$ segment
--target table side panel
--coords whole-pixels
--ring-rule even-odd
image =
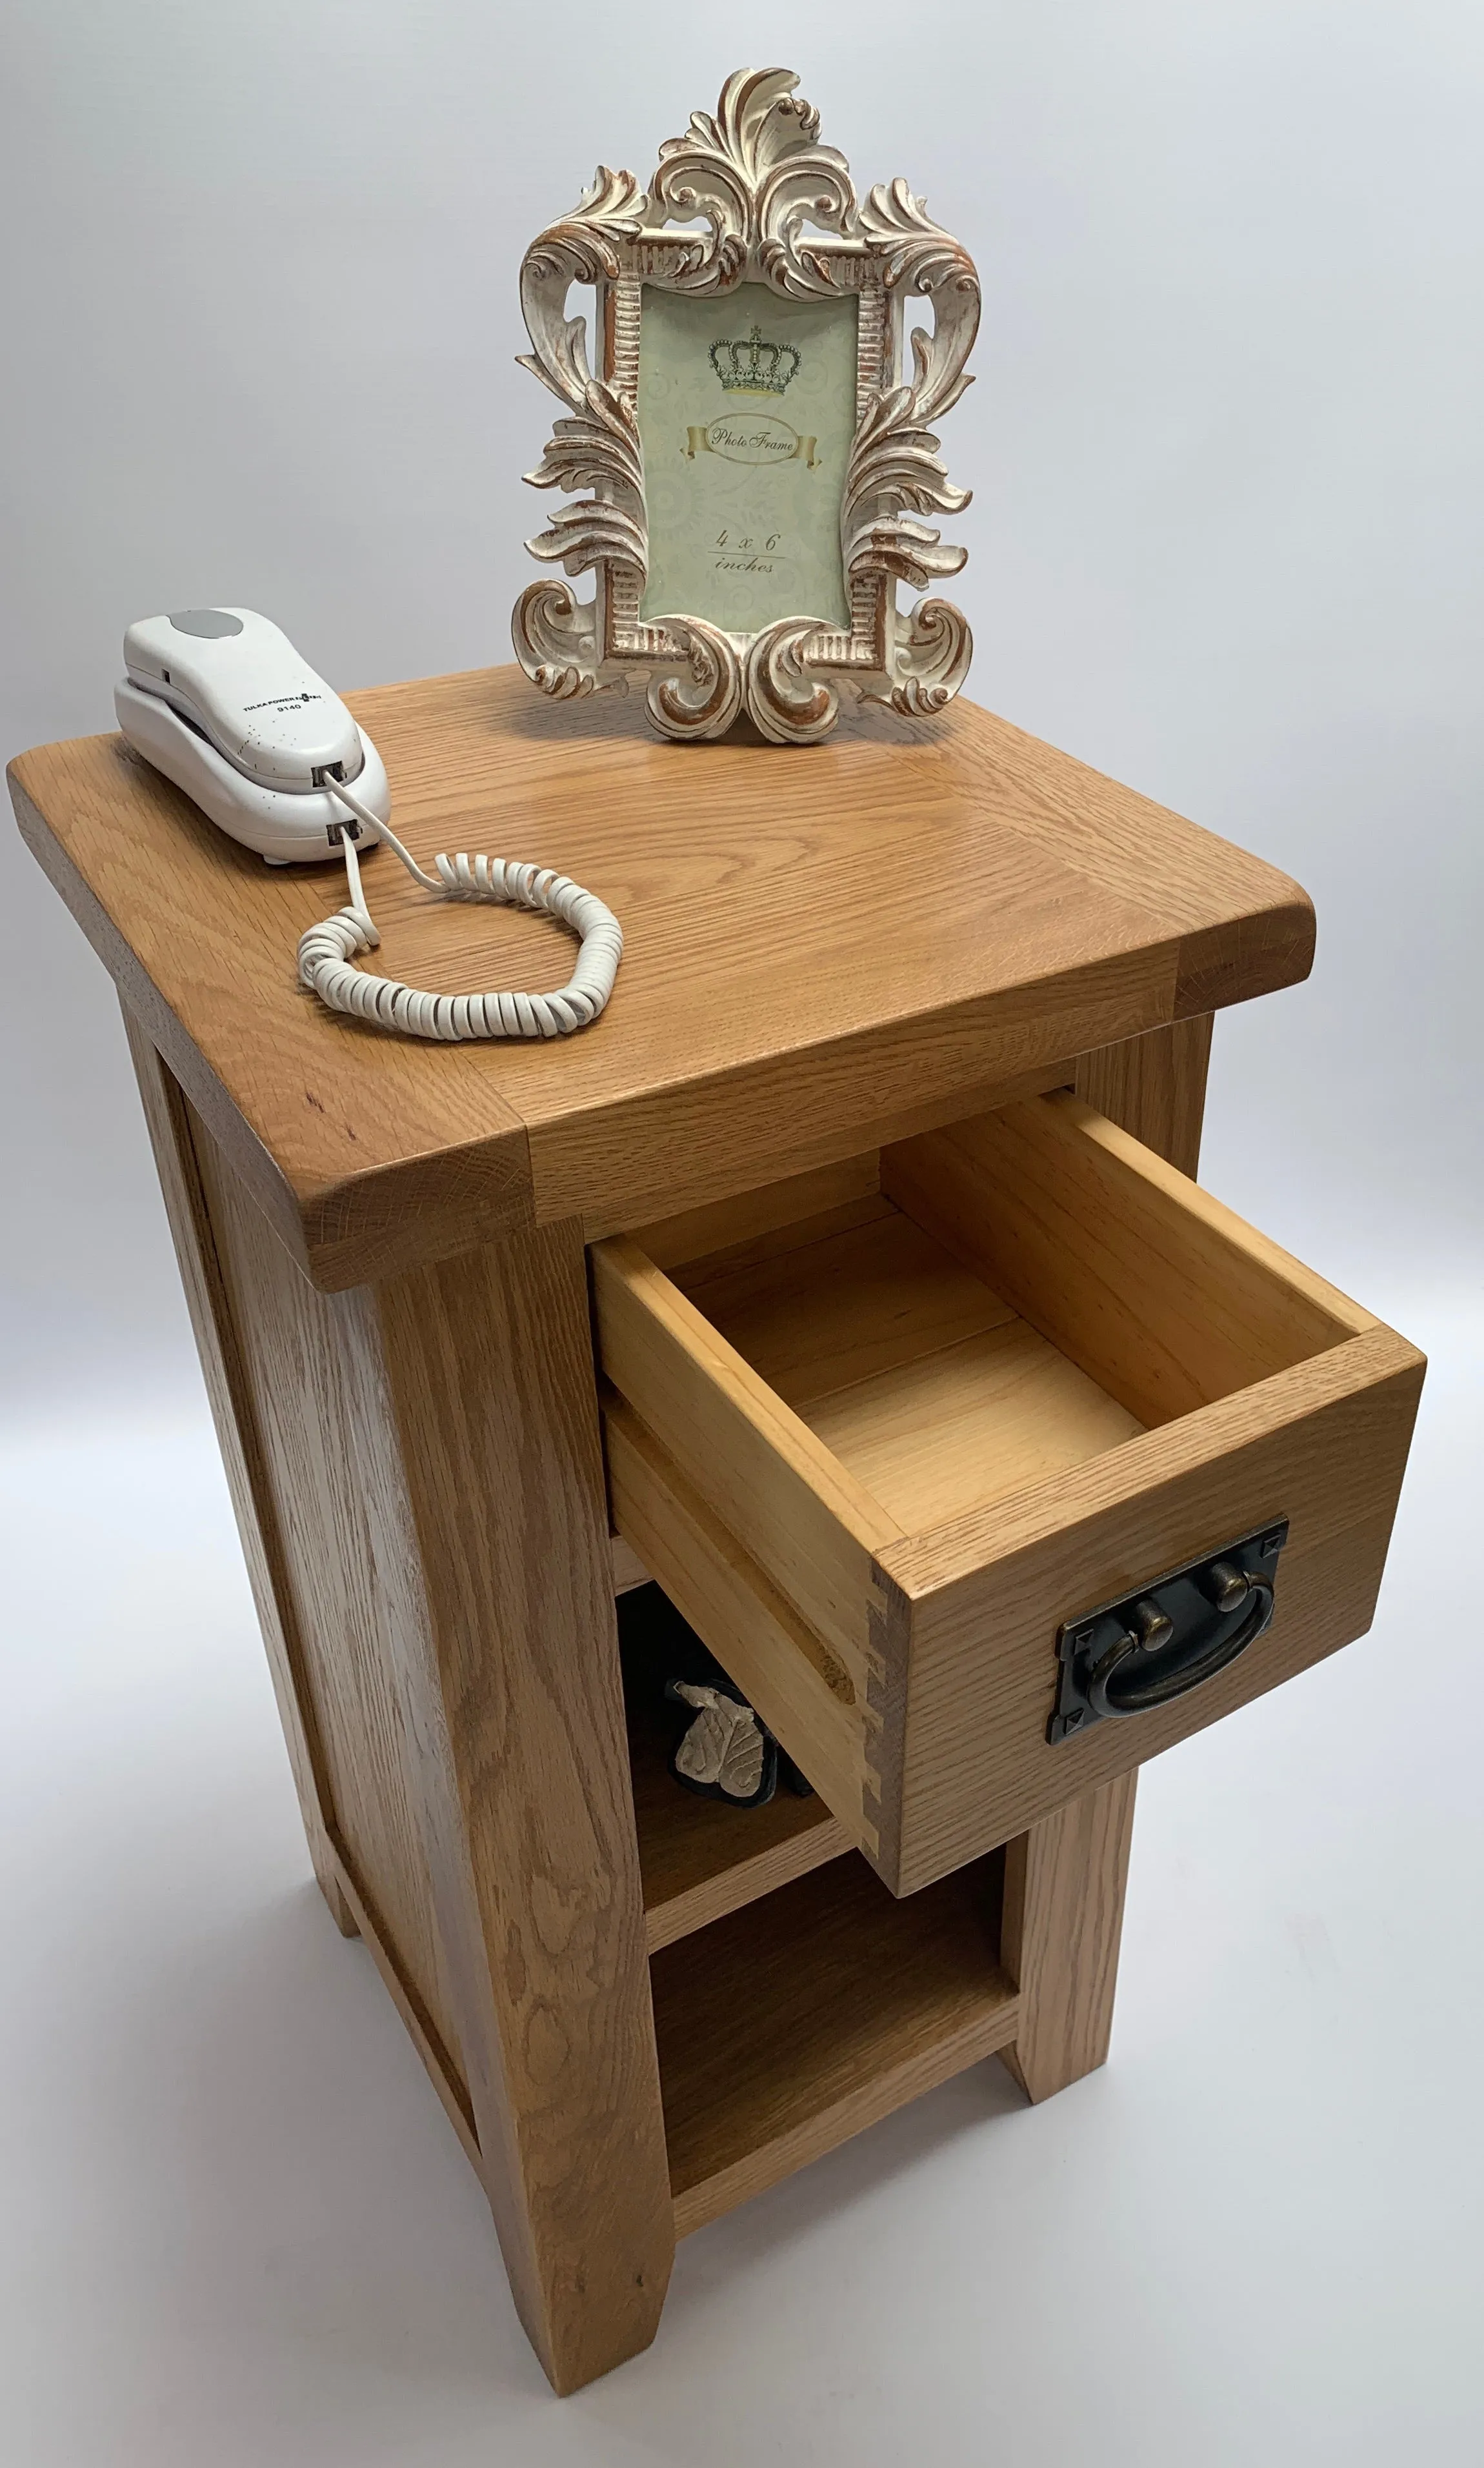
[[[341,1932],[354,1935],[357,1924],[342,1890],[332,1825],[333,1808],[325,1751],[309,1689],[306,1651],[263,1438],[253,1403],[252,1386],[203,1188],[194,1113],[173,1076],[145,1030],[126,1008],[124,1021],[247,1568],[314,1871]]]
[[[380,1570],[386,1540],[365,1457],[371,1427],[356,1366],[373,1338],[369,1294],[320,1295],[295,1268],[197,1121],[194,1130],[204,1187],[250,1383],[255,1417],[263,1434],[273,1497],[303,1642],[307,1686],[329,1779],[331,1818],[358,1890],[380,1916],[382,1933],[458,2071],[461,2054],[445,1958],[433,1915],[432,1885],[417,1816],[416,1789],[391,1627],[395,1610]]]

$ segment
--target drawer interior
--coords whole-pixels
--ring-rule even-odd
[[[782,1230],[763,1258],[713,1257],[675,1271],[676,1282],[719,1332],[907,1533],[1067,1468],[1144,1428],[1138,1418],[1044,1336],[984,1278],[881,1193],[847,1227],[809,1219]]]
[[[1122,1133],[1072,1099],[1041,1100],[883,1154],[876,1192],[671,1268],[674,1284],[907,1535],[1044,1480],[1343,1340],[1370,1318],[1258,1236],[1234,1248],[1231,1219],[1171,1169],[1168,1189],[1149,1183],[1149,1152],[1120,1178]]]

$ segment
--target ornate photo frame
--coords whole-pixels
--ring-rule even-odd
[[[532,682],[558,698],[645,681],[650,718],[671,739],[716,739],[744,713],[775,743],[812,743],[834,727],[842,688],[908,715],[936,712],[961,688],[972,654],[969,625],[952,604],[932,596],[899,610],[897,584],[922,591],[967,561],[922,516],[961,512],[970,497],[948,481],[933,427],[963,395],[981,300],[973,263],[899,178],[858,201],[845,157],[818,142],[819,116],[788,70],[734,73],[714,114],[694,113],[686,135],[664,143],[650,190],[602,166],[577,207],[535,240],[521,265],[521,303],[533,352],[521,359],[564,406],[531,485],[590,494],[561,507],[528,549],[570,577],[592,571],[596,597],[584,604],[555,575],[531,583],[513,612],[515,652]],[[799,513],[796,533],[722,523],[701,541],[686,510],[720,503],[729,488],[746,504]],[[684,418],[703,354],[721,392],[722,414],[698,424]],[[584,318],[566,315],[572,286],[595,287],[601,376],[588,365]],[[782,400],[798,376],[819,410],[818,435],[792,426]],[[699,578],[712,606],[671,610],[652,602]],[[765,331],[759,315],[705,323],[728,300],[746,311],[759,296],[778,312]],[[769,606],[804,573],[813,609]],[[931,307],[932,327],[906,331],[906,304],[916,295]],[[675,471],[646,476],[646,435],[652,466],[660,438]],[[841,337],[853,317],[854,401]],[[764,477],[735,482],[729,470],[750,463]]]

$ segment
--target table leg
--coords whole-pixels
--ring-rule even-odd
[[[1136,1770],[1059,1811],[1007,1846],[1001,1953],[1004,1967],[1020,1988],[1020,2018],[1016,2039],[1004,2059],[1033,2102],[1043,2099],[1104,2064],[1108,2051],[1137,1779]]]
[[[389,1412],[384,1435],[418,1560],[418,1622],[406,1628],[409,1692],[426,1725],[420,1741],[433,1884],[487,2181],[522,2319],[557,2389],[573,2389],[649,2343],[657,2328],[674,2241],[622,1696],[582,1229],[573,1220],[398,1279],[377,1291],[378,1359]]]
[[[1205,1013],[1116,1045],[1087,1053],[1077,1063],[1075,1093],[1193,1178],[1198,1169],[1214,1016]]]
[[[1020,1990],[1020,2027],[1006,2061],[1032,2099],[1039,2101],[1104,2064],[1108,2051],[1137,1780],[1134,1771],[1060,1811],[1007,1846],[1001,1957]],[[1190,1176],[1197,1171],[1213,1020],[1206,1014],[1081,1058],[1074,1084],[1078,1094]]]

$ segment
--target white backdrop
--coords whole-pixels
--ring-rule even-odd
[[[237,601],[273,614],[331,681],[343,687],[509,658],[508,613],[545,504],[519,484],[547,434],[549,403],[514,361],[521,247],[605,161],[647,171],[742,57],[787,60],[862,183],[902,172],[979,262],[986,291],[977,383],[951,421],[949,463],[973,499],[961,590],[978,643],[970,692],[1013,720],[1259,852],[1315,896],[1320,955],[1313,981],[1218,1022],[1204,1178],[1275,1235],[1442,1353],[1427,1463],[1471,1494],[1463,1451],[1476,1383],[1460,1368],[1476,1299],[1484,18],[1471,0],[819,0],[811,11],[626,12],[573,0],[557,11],[476,0],[11,0],[1,72],[5,512],[0,750],[109,726],[120,634],[130,617],[180,605]],[[262,1800],[234,1890],[250,1913],[302,1876],[198,1387],[110,988],[13,834],[2,843],[0,974],[9,1203],[0,1229],[11,1500],[23,1548],[71,1497],[19,1633],[24,1668],[46,1658],[52,1750],[28,1748],[37,1831],[15,1838],[38,1947],[57,1943],[56,1840],[71,1838],[69,1725],[97,1702],[112,1636],[126,1634],[143,1742],[175,1738],[176,1633],[145,1615],[167,1565],[182,1638],[207,1633],[234,1676],[180,1756]],[[1427,1682],[1398,1696],[1379,1657],[1419,1656],[1417,1596],[1334,1667],[1146,1784],[1142,1840],[1176,1841],[1221,1907],[1288,1892],[1264,1758],[1292,1754],[1291,1822],[1319,1788],[1303,1760],[1352,1720],[1368,1747],[1325,1768],[1327,1893],[1397,1897],[1397,1925],[1443,1929],[1436,1897],[1467,1892],[1468,1861],[1430,1838],[1428,1883],[1405,1893],[1371,1827],[1382,1748],[1409,1721],[1416,1754],[1389,1824],[1415,1848],[1452,1803],[1427,1741],[1447,1699],[1427,1629]],[[1044,2377],[1028,2370],[1008,2418],[992,2370],[955,2393],[937,2427],[919,2364],[894,2368],[870,2291],[868,2360],[833,2298],[807,2274],[794,2302],[793,2326],[749,2316],[747,2341],[779,2337],[780,2442],[790,2422],[811,2428],[804,2457],[870,2458],[907,2388],[933,2456],[977,2457],[993,2422],[1016,2462],[1159,2457],[1154,2410],[1089,2395],[1085,2451],[1048,2397],[1060,2342],[1046,2316]],[[1336,2369],[1354,2401],[1357,2367],[1381,2375],[1375,2406],[1336,2420],[1329,2368],[1294,2363],[1290,2412],[1269,2423],[1227,2406],[1233,2368],[1187,2326],[1172,2420],[1204,2461],[1346,2458],[1402,2423],[1418,2429],[1362,2301]],[[339,2334],[258,2354],[243,2459],[381,2457],[354,2404],[322,2380]],[[1368,2226],[1379,2250],[1395,2236],[1415,2294],[1457,2289],[1445,2225],[1460,2138],[1477,2165],[1473,2111],[1397,2166],[1397,2184],[1432,2190]],[[485,2457],[476,2435],[506,2423],[483,2381],[484,2289],[412,2379],[463,2430],[386,2457]],[[152,2461],[168,2456],[150,2401],[94,2422],[37,2383],[25,2457]],[[730,2270],[775,2219],[779,2255],[812,2215],[788,2190],[687,2248],[690,2321],[716,2255],[711,2361],[739,2371],[722,2332]],[[236,2347],[181,2400],[180,2458],[222,2457]],[[1303,2218],[1330,2220],[1279,2312],[1286,2322],[1348,2263],[1358,2230],[1322,2186]],[[1134,1871],[1163,1965],[1190,1966],[1202,1924],[1161,1871]],[[665,2375],[681,2375],[680,2328],[645,2366],[623,2457],[667,2456]],[[1247,2061],[1258,2076],[1292,2064],[1303,2032],[1277,1990]],[[893,2220],[916,2254],[934,2251],[933,2185],[892,2179]],[[1026,2120],[1032,2241],[1067,2128]],[[1344,2011],[1313,2055],[1314,2096],[1381,2023]],[[141,2336],[171,2388],[180,2291],[169,2273]],[[1415,1491],[1408,1566],[1430,1576],[1454,1529]],[[617,2457],[577,2404],[542,2457]],[[1220,1774],[1255,1827],[1243,1852],[1208,1817]],[[1429,2420],[1431,2461],[1473,2455],[1456,2412]],[[1232,2055],[1233,2019],[1215,2002],[1197,2069]],[[834,2302],[821,2347],[798,2344],[797,2304]],[[417,2232],[438,2246],[458,2205],[451,2175]],[[197,1564],[169,1542],[175,1486],[188,1495]],[[376,2032],[377,2007],[323,2022],[331,2071],[341,2030]],[[773,2456],[750,2408],[735,2429],[736,2457]],[[211,2190],[186,2196],[229,2244],[233,2229]],[[847,2285],[866,2267],[853,2232],[839,2232]],[[1456,1946],[1477,1932],[1470,1892],[1450,1926]],[[1445,2053],[1462,2017],[1418,2026]],[[1111,2111],[1087,2148],[1106,2157],[1121,2128]],[[1250,2168],[1275,2165],[1273,2135],[1256,2136]],[[84,2026],[106,2036],[118,2012],[103,1999]],[[1389,2043],[1404,2099],[1411,2042]],[[1170,2228],[1198,2237],[1172,2187]]]

